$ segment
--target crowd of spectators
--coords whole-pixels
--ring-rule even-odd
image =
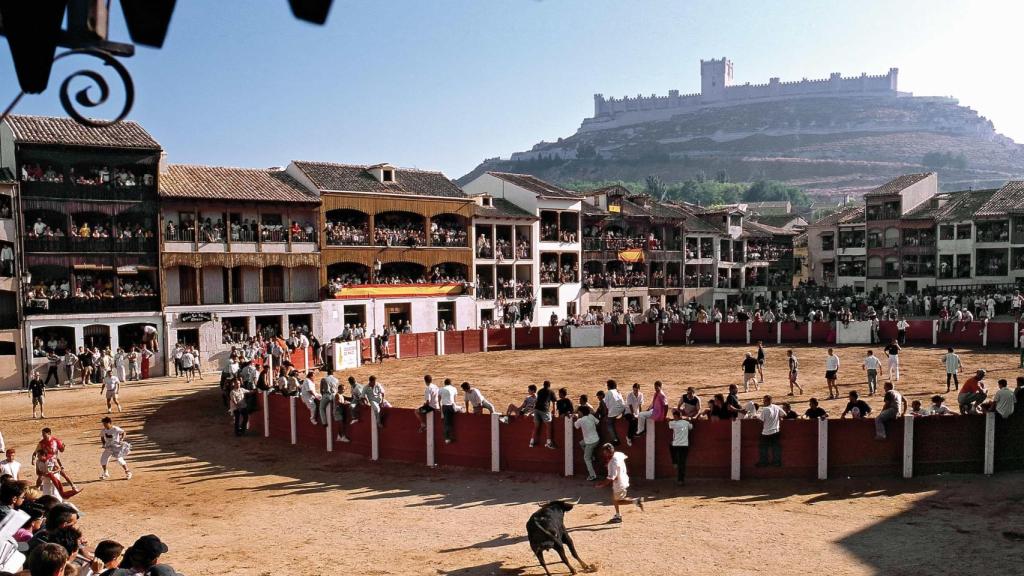
[[[70,166],[68,173],[69,180],[76,185],[93,186],[112,184],[119,187],[152,186],[155,182],[154,175],[150,172],[139,172],[122,168],[110,168],[106,166],[92,168],[78,169]],[[44,169],[37,163],[22,164],[21,173],[21,180],[27,182],[63,183],[65,179],[64,173],[50,165]]]
[[[326,222],[324,231],[326,240],[328,245],[353,246],[366,246],[370,245],[369,233],[368,225],[365,219],[359,218],[354,216],[347,219]]]
[[[377,223],[374,230],[374,234],[375,244],[379,246],[407,246],[412,247],[425,245],[425,235],[423,225],[417,222],[401,222],[395,221],[387,223],[382,221]]]
[[[261,224],[253,220],[231,221],[229,226],[220,218],[214,219],[207,217],[199,221],[198,230],[192,220],[182,220],[180,226],[169,220],[165,227],[167,241],[192,241],[194,233],[197,229],[200,242],[224,242],[230,237],[231,242],[288,242],[316,242],[315,228],[311,222],[301,224],[294,220],[289,227],[284,224],[266,222]]]
[[[466,228],[455,221],[444,221],[436,219],[431,221],[431,242],[433,246],[454,247],[462,247],[467,246],[467,233]]]
[[[541,224],[541,240],[548,242],[575,243],[577,240],[577,234],[575,230],[561,230],[558,224],[555,223]]]
[[[583,277],[583,285],[585,289],[599,288],[597,289],[612,288],[644,287],[648,285],[648,278],[646,272],[642,270],[624,271],[615,271],[591,273],[585,273]],[[663,273],[659,271],[655,273],[658,275],[659,280],[664,279]],[[673,274],[671,278],[676,278]]]
[[[546,262],[542,261],[539,270],[541,284],[554,283],[570,283],[577,282],[579,278],[579,266],[577,262],[565,263],[559,267],[557,260],[553,259]]]

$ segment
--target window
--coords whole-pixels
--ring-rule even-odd
[[[868,259],[868,277],[880,277],[882,274],[882,261],[881,257],[875,256]]]
[[[954,240],[954,231],[955,229],[953,225],[941,225],[939,231],[939,240]]]
[[[956,230],[956,240],[970,240],[972,236],[972,224],[968,223],[966,224],[961,224],[957,225]]]
[[[976,240],[979,242],[1005,242],[1009,241],[1009,222],[1003,221],[982,222],[976,225],[977,235]]]
[[[394,182],[395,178],[394,169],[384,169],[382,172],[382,182]]]
[[[12,356],[16,355],[16,350],[17,348],[14,342],[10,341],[0,341],[0,356]]]
[[[489,207],[493,205],[492,202],[492,198],[488,196],[484,196],[483,198],[482,196],[481,202],[482,206]]]
[[[882,248],[882,234],[881,230],[873,229],[868,232],[867,237],[867,244],[868,248]]]
[[[742,227],[742,216],[738,215],[731,215],[729,221],[730,227]]]
[[[248,317],[231,317],[229,318],[222,318],[221,322],[222,326],[222,344],[240,344],[245,342],[249,339],[248,328]]]
[[[900,237],[900,233],[899,229],[894,227],[890,227],[885,230],[884,237],[884,246],[887,248],[893,248],[899,246]]]
[[[178,342],[186,346],[199,346],[199,328],[193,328],[191,329],[177,329],[177,342]]]
[[[821,249],[824,251],[831,251],[835,249],[835,238],[833,234],[827,234],[821,236]]]
[[[732,261],[731,250],[732,244],[730,240],[720,240],[720,259],[723,261]]]
[[[972,274],[971,273],[972,266],[970,254],[957,255],[956,264],[956,278],[971,278]]]
[[[446,327],[455,327],[456,317],[456,302],[438,302],[437,309],[437,323],[438,329],[441,329],[442,323]]]
[[[955,259],[954,255],[941,255],[939,258],[939,278],[945,278],[947,279],[954,278],[956,270],[955,265]]]
[[[16,293],[13,291],[0,291],[0,329],[14,329],[18,328],[17,315],[17,306]]]
[[[1004,249],[981,249],[976,251],[976,276],[1004,276],[1008,274],[1008,250]]]
[[[353,326],[365,324],[366,320],[366,305],[346,305],[343,309],[343,321],[345,325]]]
[[[558,306],[559,302],[558,297],[558,289],[553,287],[548,288],[541,288],[541,302],[542,306]]]
[[[493,322],[494,318],[494,313],[493,309],[480,309],[480,323],[486,323]]]

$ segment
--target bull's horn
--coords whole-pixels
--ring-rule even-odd
[[[575,501],[571,502],[574,504],[572,505],[578,505],[580,501],[580,497],[577,497]]]

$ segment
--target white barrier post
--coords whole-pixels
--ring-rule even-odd
[[[263,391],[263,421],[264,437],[270,437],[269,424],[270,420],[269,413],[269,391]]]
[[[333,420],[334,408],[334,404],[333,400],[328,401],[322,397],[321,402],[327,402],[328,406],[325,431],[326,433],[326,448],[327,452],[333,452],[334,448]]]
[[[292,396],[289,399],[290,423],[290,443],[294,446],[297,442],[297,433],[296,410],[296,397]]]
[[[932,325],[932,345],[935,346],[937,345],[938,335],[938,327],[939,323],[937,320],[933,320]]]
[[[749,345],[751,344],[751,336],[752,326],[750,323],[746,323],[745,333],[746,337],[746,344]]]
[[[564,426],[563,440],[564,454],[564,476],[569,477],[574,476],[574,458],[573,447],[574,433],[573,420],[570,418],[563,418]]]
[[[401,346],[400,341],[400,334],[395,334],[395,359],[401,359],[401,354],[400,350]]]
[[[378,355],[377,342],[377,338],[370,338],[371,354],[371,363],[376,363]]]
[[[828,419],[818,419],[818,426],[817,466],[817,476],[819,480],[826,480],[828,477]]]
[[[625,334],[626,338],[625,337],[626,346],[630,346],[631,344],[631,331],[628,323],[627,325],[624,325],[624,329],[626,330]]]
[[[311,357],[310,359],[311,352],[309,347],[303,348],[303,353],[304,371],[309,373]]]
[[[914,447],[914,416],[908,415],[904,417],[904,433],[903,456],[903,478],[909,479],[913,477]]]
[[[371,455],[370,457],[372,461],[377,461],[379,458],[379,434],[378,415],[371,410]]]
[[[515,326],[513,325],[510,330],[510,334],[511,350],[516,350],[516,333]]]
[[[500,415],[495,413],[490,414],[491,420],[491,468],[492,472],[496,472],[500,471]]]
[[[543,349],[544,347],[544,328],[543,324],[538,326],[539,334],[539,349]]]
[[[988,337],[988,330],[989,322],[987,318],[983,323],[982,338],[982,343],[983,347],[987,347]]]
[[[993,412],[986,413],[985,433],[984,456],[984,475],[992,475],[994,472],[994,459],[996,414]]]
[[[655,323],[656,330],[655,337],[655,345],[658,346],[662,345],[661,337],[662,329],[662,323],[659,321]]]
[[[715,322],[715,342],[716,344],[720,344],[720,329],[721,323],[719,322]]]
[[[429,412],[426,416],[426,463],[428,467],[432,467],[436,466],[435,457],[435,449],[434,412]]]
[[[1012,337],[1014,345],[1012,346],[1015,348],[1019,348],[1024,345],[1024,338],[1019,338],[1019,323],[1014,321],[1013,328],[1013,335]]]
[[[807,343],[812,345],[813,341],[812,334],[813,322],[809,321],[807,323]]]
[[[781,329],[782,323],[780,322],[776,322],[777,342],[777,344],[782,344],[782,338]]]
[[[732,481],[740,481],[741,465],[741,421],[738,419],[734,419],[731,425],[731,454],[730,477]]]
[[[487,353],[488,349],[488,330],[483,328],[482,333],[482,351]]]
[[[650,421],[647,426],[645,433],[645,441],[646,479],[651,480],[655,479],[655,445],[656,430],[655,421]]]

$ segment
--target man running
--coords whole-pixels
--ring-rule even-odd
[[[753,357],[751,353],[747,352],[742,363],[744,392],[748,392],[749,388],[749,384],[752,380],[756,390],[759,390],[759,384],[757,378],[757,371],[758,367],[757,360]]]
[[[107,466],[111,457],[115,458],[117,463],[121,465],[125,474],[125,479],[129,481],[132,477],[132,473],[129,469],[124,457],[130,452],[131,444],[125,441],[126,433],[121,427],[114,426],[110,417],[104,417],[101,422],[102,426],[100,433],[101,445],[103,449],[100,460],[102,472],[99,480],[105,480],[109,478]]]
[[[788,364],[789,370],[790,396],[794,395],[793,391],[794,387],[803,395],[803,388],[798,384],[799,362],[791,349],[787,351]]]
[[[33,455],[32,462],[33,466],[42,459],[44,469],[48,472],[38,476],[36,487],[39,487],[42,483],[43,476],[47,476],[59,488],[61,483],[56,476],[58,472],[67,482],[73,493],[79,492],[73,481],[66,472],[59,458],[59,453],[65,452],[65,445],[61,440],[52,434],[52,430],[48,427],[41,430],[41,438],[37,445],[36,451]]]
[[[602,446],[602,455],[607,467],[607,478],[595,485],[599,488],[611,485],[611,501],[616,513],[608,523],[621,523],[620,505],[634,504],[643,512],[643,498],[628,498],[627,493],[629,486],[629,476],[625,462],[627,455],[617,451],[611,443],[607,443]]]
[[[119,401],[118,395],[120,386],[120,379],[111,371],[107,371],[101,390],[101,394],[106,396],[107,411],[109,415],[112,411],[112,404],[117,406],[118,413],[123,411]]]

